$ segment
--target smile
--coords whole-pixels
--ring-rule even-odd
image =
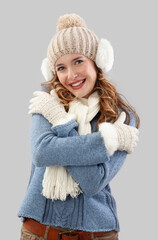
[[[78,83],[70,84],[70,85],[73,89],[77,89],[81,88],[84,84],[86,80],[87,79],[83,79],[83,80],[76,82]]]

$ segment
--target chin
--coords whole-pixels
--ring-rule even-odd
[[[90,94],[86,93],[87,94],[80,93],[73,93],[76,97],[81,98],[88,98],[86,96]]]

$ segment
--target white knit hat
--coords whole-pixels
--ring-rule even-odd
[[[60,17],[57,24],[57,32],[50,42],[48,46],[47,54],[47,58],[44,59],[42,63],[41,70],[47,82],[52,79],[55,73],[55,69],[54,65],[57,59],[63,55],[70,53],[78,53],[83,55],[89,58],[95,62],[98,67],[102,69],[103,73],[105,73],[111,70],[114,60],[114,56],[113,49],[109,41],[103,38],[99,40],[95,33],[87,28],[85,21],[79,15],[72,13],[74,14],[66,14]]]

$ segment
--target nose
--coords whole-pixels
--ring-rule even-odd
[[[70,81],[74,80],[78,75],[72,68],[69,68],[67,74],[67,79]]]

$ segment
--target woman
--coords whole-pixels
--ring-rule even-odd
[[[88,29],[83,19],[79,16],[75,14],[67,14],[59,18],[57,26],[57,32],[50,42],[48,48],[47,57],[42,64],[42,72],[48,82],[43,83],[41,91],[34,91],[35,97],[31,99],[29,108],[32,115],[31,122],[31,140],[32,168],[28,187],[25,198],[17,215],[22,219],[23,223],[21,231],[21,240],[30,239],[87,239],[100,239],[117,240],[120,229],[117,214],[116,203],[114,198],[111,193],[110,182],[120,169],[124,162],[128,153],[132,153],[138,142],[138,137],[139,117],[133,108],[123,100],[114,87],[106,78],[106,72],[112,68],[114,58],[111,43],[105,39],[100,40],[92,31]]]

